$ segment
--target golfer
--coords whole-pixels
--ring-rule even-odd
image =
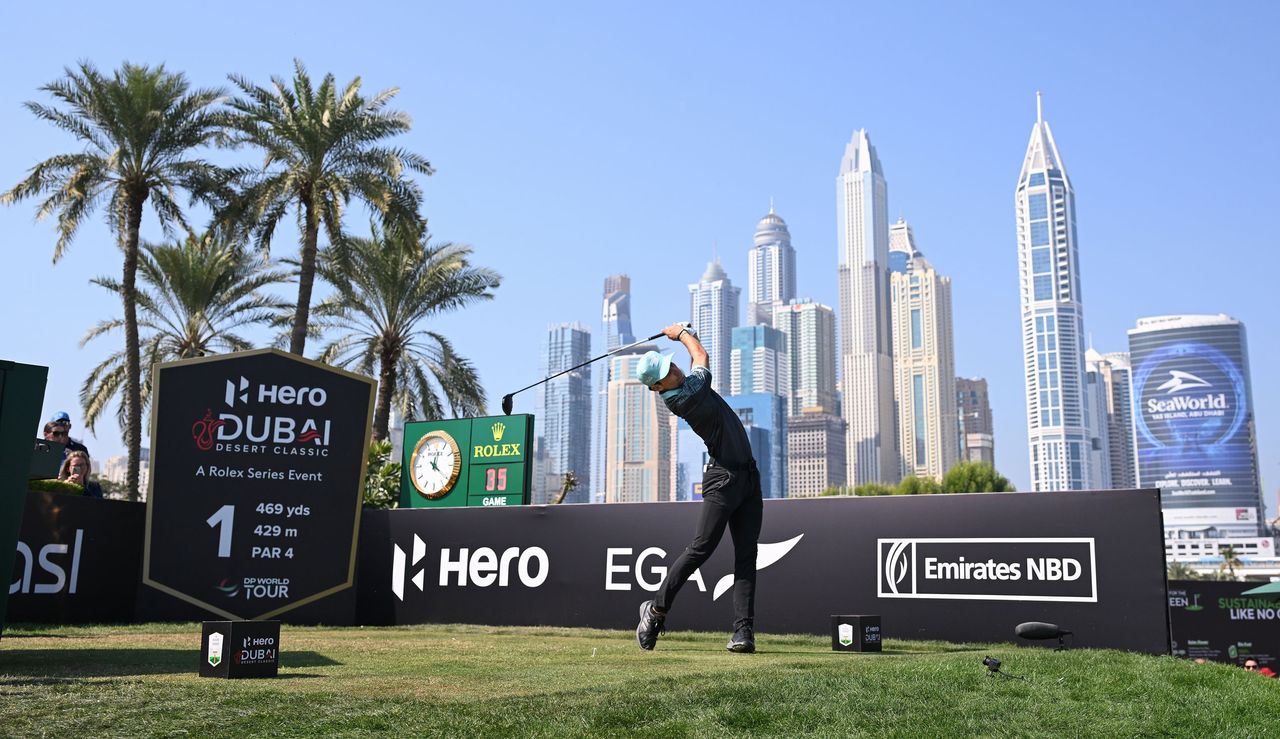
[[[652,650],[664,628],[664,620],[680,588],[715,550],[727,525],[734,543],[734,633],[726,647],[731,652],[750,653],[755,651],[753,626],[757,544],[762,522],[762,495],[759,475],[746,432],[738,416],[712,387],[707,352],[686,324],[676,323],[663,330],[665,337],[681,343],[691,355],[691,371],[687,376],[672,360],[672,355],[651,351],[643,355],[637,367],[637,378],[653,391],[660,393],[663,401],[674,414],[685,420],[706,445],[711,460],[703,476],[703,498],[694,539],[670,569],[659,588],[656,599],[641,603],[637,639],[642,650]]]

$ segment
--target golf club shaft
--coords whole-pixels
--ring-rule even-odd
[[[661,331],[649,337],[614,349],[580,364],[562,371],[554,375],[545,378],[509,394],[503,397],[511,397],[519,393],[532,388],[580,368],[623,351],[657,339],[663,336],[664,332]],[[690,325],[686,321],[686,326]]]

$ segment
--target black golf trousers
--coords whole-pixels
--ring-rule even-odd
[[[695,536],[690,544],[672,566],[659,588],[655,606],[662,611],[669,610],[679,590],[689,578],[713,553],[727,526],[735,547],[733,600],[735,617],[734,628],[753,626],[756,572],[757,545],[762,523],[762,495],[759,473],[753,461],[749,469],[732,471],[713,463],[704,473],[703,498]]]

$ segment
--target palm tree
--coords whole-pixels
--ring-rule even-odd
[[[326,75],[315,90],[303,64],[296,59],[292,86],[275,76],[268,89],[237,75],[229,78],[246,95],[231,102],[230,124],[235,132],[235,145],[247,144],[262,150],[264,158],[260,171],[239,170],[247,185],[235,205],[222,212],[222,225],[251,233],[259,249],[268,249],[277,224],[290,209],[295,209],[301,233],[298,297],[290,334],[289,351],[302,356],[305,347],[318,250],[319,229],[323,225],[332,244],[340,242],[342,214],[352,197],[360,199],[388,219],[415,219],[421,197],[418,186],[402,177],[406,169],[429,175],[433,170],[425,158],[398,148],[380,145],[381,140],[409,131],[411,124],[408,114],[386,110],[386,105],[399,91],[393,87],[368,98],[361,96],[361,78],[355,78],[339,93],[332,74]]]
[[[1235,549],[1234,545],[1228,545],[1219,549],[1224,560],[1219,567],[1219,572],[1223,575],[1225,580],[1236,581],[1236,568],[1243,567],[1243,563],[1239,556],[1239,552]]]
[[[109,77],[86,61],[65,70],[64,77],[42,87],[61,107],[28,102],[24,106],[35,115],[72,134],[82,144],[75,151],[51,157],[33,166],[26,178],[0,197],[0,203],[11,204],[31,197],[42,197],[36,217],[57,216],[58,236],[53,255],[55,264],[63,255],[79,228],[101,206],[124,254],[120,290],[124,311],[125,344],[122,382],[124,386],[123,425],[129,456],[126,487],[136,497],[141,443],[141,399],[136,291],[140,223],[148,201],[167,236],[177,226],[190,230],[175,197],[183,189],[193,198],[213,202],[226,194],[226,172],[193,155],[196,149],[219,142],[222,133],[217,107],[223,93],[216,89],[191,89],[184,75],[158,67],[125,63]]]
[[[252,345],[237,332],[249,326],[269,323],[291,305],[261,292],[263,287],[289,279],[286,272],[272,270],[234,244],[218,241],[208,234],[200,237],[188,236],[181,244],[142,244],[138,270],[142,285],[136,292],[136,301],[140,310],[139,325],[146,333],[141,345],[145,361],[141,379],[142,397],[139,409],[144,411],[151,397],[153,365],[160,362],[204,356],[208,354],[249,349]],[[86,426],[91,429],[109,408],[125,380],[127,366],[123,352],[116,352],[94,367],[81,386],[81,400]],[[88,331],[81,341],[82,347],[94,339],[119,329],[124,323],[119,319],[104,320]],[[102,276],[92,282],[119,295],[124,289],[121,282]],[[126,403],[117,407],[117,414],[123,414]]]
[[[336,366],[352,367],[371,376],[376,364],[379,380],[374,419],[373,438],[387,438],[389,411],[393,404],[405,414],[415,410],[425,419],[443,418],[445,402],[455,417],[473,416],[485,410],[485,395],[472,364],[457,354],[446,336],[419,327],[426,320],[441,313],[463,308],[474,301],[491,299],[502,278],[495,271],[470,265],[471,247],[459,244],[432,244],[423,223],[384,229],[372,223],[370,239],[348,238],[322,252],[317,271],[336,291],[316,307],[317,327],[347,332],[322,349],[320,360]]]
[[[1167,580],[1174,581],[1196,580],[1201,579],[1201,575],[1185,562],[1174,561],[1167,564]]]

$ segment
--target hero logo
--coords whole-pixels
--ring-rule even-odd
[[[658,547],[650,547],[641,551],[632,565],[618,563],[618,559],[632,555],[632,548],[607,548],[606,553],[606,569],[605,590],[631,590],[631,583],[617,580],[614,576],[633,572],[633,580],[643,589],[652,592],[657,592],[669,568],[661,564],[645,566],[648,560],[655,557],[664,560],[668,553]],[[756,565],[757,572],[779,561],[797,545],[804,535],[800,534],[782,542],[758,544]],[[716,582],[712,595],[714,601],[733,587],[733,574],[726,574]],[[689,582],[695,582],[701,592],[706,592],[707,588],[699,568],[690,576]]]
[[[76,529],[73,545],[54,543],[46,544],[39,550],[38,559],[41,569],[53,576],[54,581],[50,583],[35,583],[33,588],[33,565],[36,560],[29,545],[21,541],[17,541],[17,553],[21,555],[21,577],[10,584],[8,591],[10,595],[19,593],[56,594],[66,588],[68,593],[74,595],[77,590],[78,578],[84,529]],[[65,568],[49,559],[53,555],[63,555],[71,553],[69,581]]]
[[[247,389],[249,385],[249,381],[245,377],[241,376],[239,380],[239,384],[238,388],[240,392],[237,395],[237,385],[231,380],[226,380],[226,388],[225,401],[228,406],[234,406],[237,397],[241,403],[248,403],[248,394]]]
[[[499,554],[491,548],[481,547],[472,552],[469,548],[459,548],[455,559],[450,548],[441,548],[439,559],[438,586],[449,587],[451,578],[456,580],[456,586],[488,587],[495,584],[500,587],[507,587],[511,584],[513,572],[524,587],[535,588],[545,583],[549,573],[549,557],[541,547],[534,546],[526,549],[511,547]],[[393,545],[393,557],[391,590],[402,603],[409,564],[416,568],[426,555],[426,543],[415,533],[413,540],[411,561],[399,545]],[[409,580],[420,591],[425,591],[426,568],[416,571]]]
[[[269,452],[286,455],[327,456],[331,430],[330,419],[300,418],[286,415],[244,414],[224,411],[215,418],[208,408],[203,418],[194,422],[191,429],[192,437],[198,449],[238,453],[256,453]],[[327,403],[327,391],[320,387],[295,387],[290,385],[258,384],[256,393],[251,392],[252,383],[245,376],[225,381],[224,402],[230,409],[248,405],[255,400],[259,404],[267,404],[321,408]]]
[[[936,539],[877,539],[878,598],[901,598],[1085,602],[1097,602],[1097,577],[1093,538],[1003,538],[981,539],[958,538]]]

